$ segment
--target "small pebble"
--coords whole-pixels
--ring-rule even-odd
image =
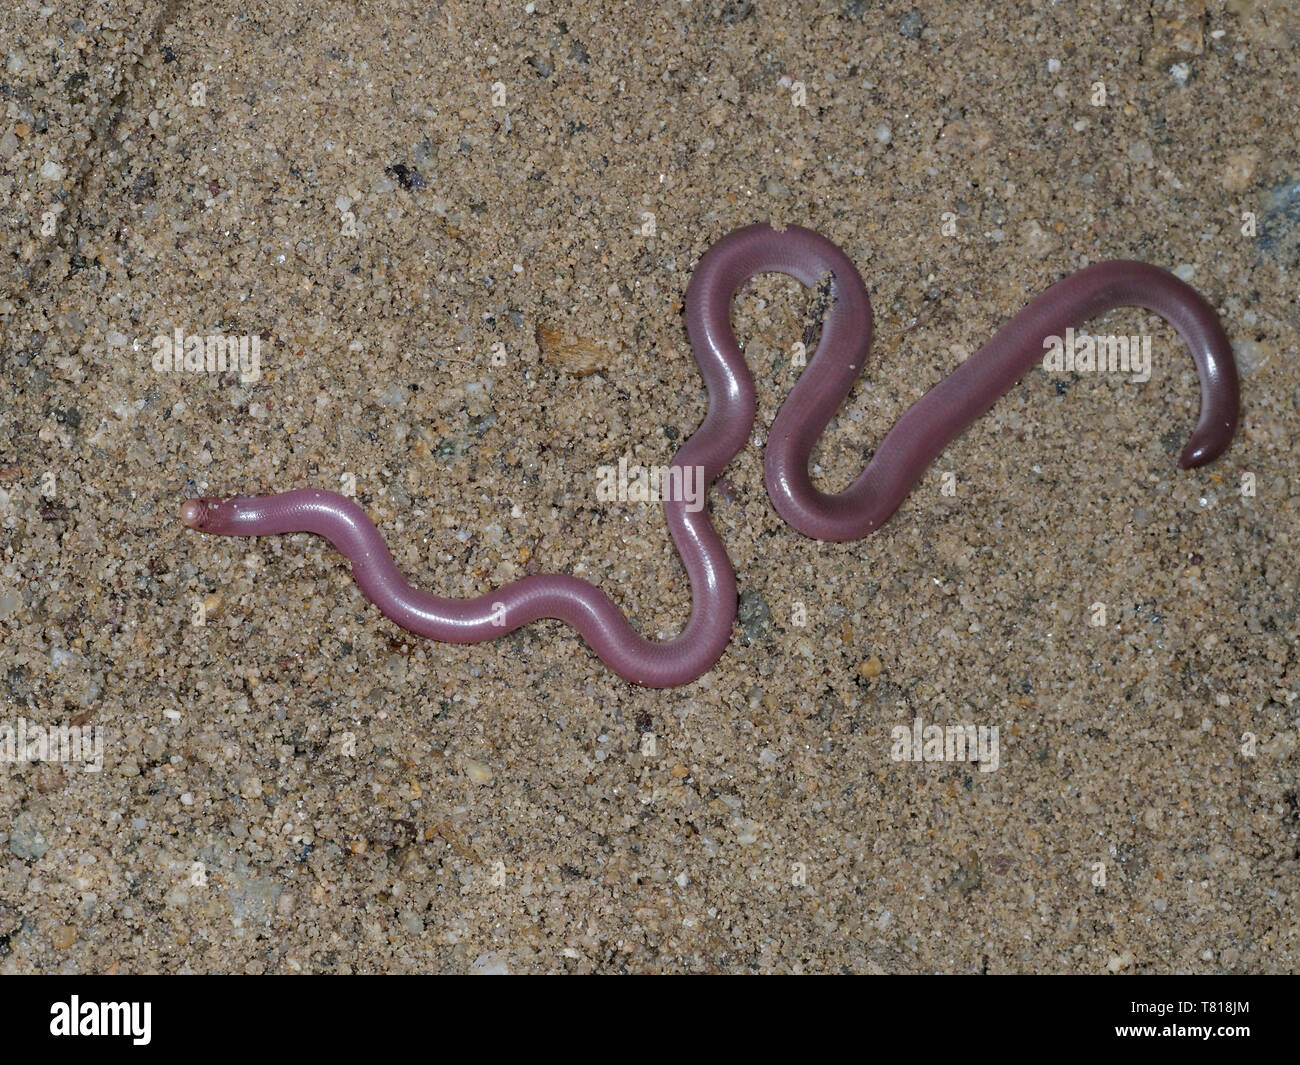
[[[1249,188],[1253,182],[1256,169],[1263,156],[1261,150],[1252,145],[1233,152],[1229,155],[1220,179],[1225,189],[1230,192],[1239,193]]]
[[[50,845],[48,838],[41,830],[35,816],[29,811],[22,811],[14,819],[9,832],[9,851],[22,860],[39,860],[45,855]]]
[[[479,955],[471,964],[468,971],[472,975],[509,975],[509,970],[504,959],[495,953],[490,952]]]
[[[478,785],[485,785],[491,783],[494,776],[492,771],[485,763],[472,759],[466,759],[464,765],[466,774],[472,782]]]

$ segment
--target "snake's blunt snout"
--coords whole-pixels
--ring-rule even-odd
[[[207,511],[207,504],[202,499],[189,499],[182,503],[179,510],[179,517],[183,524],[192,529],[200,530]]]

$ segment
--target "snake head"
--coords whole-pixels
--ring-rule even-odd
[[[221,501],[213,497],[202,497],[187,500],[181,504],[179,513],[180,519],[187,527],[197,530],[203,530],[210,511],[218,507]]]

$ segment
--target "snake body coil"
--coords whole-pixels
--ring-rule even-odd
[[[835,495],[821,494],[810,482],[808,466],[816,442],[863,369],[872,338],[872,313],[865,286],[850,259],[825,237],[796,225],[781,231],[757,224],[730,233],[703,255],[686,293],[686,328],[709,395],[705,422],[672,458],[673,467],[702,467],[705,487],[712,484],[749,438],[756,410],[753,380],[730,327],[732,297],[746,280],[765,271],[789,274],[810,288],[831,274],[833,303],[825,317],[819,345],[775,419],[766,446],[765,477],[769,495],[781,518],[811,538],[841,541],[860,538],[886,523],[936,456],[1044,357],[1044,340],[1111,308],[1136,305],[1155,312],[1174,326],[1190,348],[1201,382],[1201,417],[1179,459],[1184,469],[1210,462],[1227,449],[1238,423],[1239,393],[1231,346],[1214,311],[1191,287],[1164,270],[1135,261],[1109,261],[1085,268],[1043,291],[964,364],[919,399],[886,435],[869,464],[848,489]],[[540,618],[560,619],[575,628],[608,666],[632,682],[654,687],[674,687],[695,680],[717,662],[729,641],[737,607],[735,572],[705,508],[690,510],[682,499],[662,503],[668,526],[690,580],[694,600],[689,618],[678,637],[661,643],[641,637],[606,594],[582,579],[558,574],[530,576],[472,600],[447,599],[416,589],[401,576],[379,532],[358,504],[331,492],[308,489],[257,497],[188,499],[179,516],[190,528],[215,534],[256,536],[308,531],[325,537],[349,560],[360,590],[392,621],[419,635],[446,642],[470,643],[493,639]]]

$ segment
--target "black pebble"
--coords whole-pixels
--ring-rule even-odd
[[[415,188],[425,188],[426,184],[419,171],[400,163],[384,168],[386,172],[394,175],[404,188],[410,189]]]

